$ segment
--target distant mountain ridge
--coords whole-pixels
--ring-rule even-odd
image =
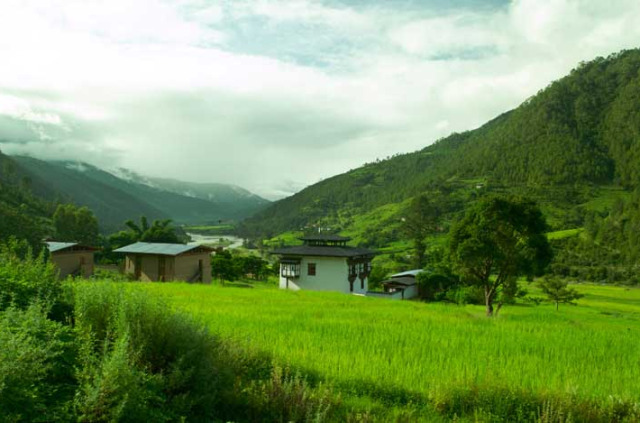
[[[389,221],[397,222],[407,201],[420,194],[446,193],[446,198],[456,198],[461,206],[482,192],[474,188],[524,193],[533,197],[550,209],[568,201],[572,207],[589,201],[598,195],[592,188],[611,186],[631,190],[640,187],[640,49],[626,51],[581,64],[567,76],[551,84],[517,108],[497,117],[476,130],[453,134],[421,150],[369,164],[319,182],[288,198],[278,201],[245,221],[243,230],[247,236],[266,237],[319,224],[350,232],[359,217],[385,206],[386,216],[390,205],[397,205]],[[580,225],[579,218],[564,218],[555,225]]]
[[[190,187],[203,185],[171,180],[163,180],[163,184],[125,169],[109,171],[85,163],[70,161],[45,161],[25,156],[13,156],[12,158],[30,180],[33,193],[49,201],[71,202],[91,208],[98,218],[104,231],[112,231],[122,227],[123,222],[129,219],[136,219],[143,215],[151,219],[171,218],[178,224],[204,224],[213,223],[219,220],[237,220],[248,216],[267,205],[268,201],[245,190],[235,187],[222,184],[207,184],[198,191],[199,195],[185,195]]]

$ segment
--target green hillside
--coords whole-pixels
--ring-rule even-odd
[[[246,221],[246,233],[258,236],[266,236],[315,224],[328,219],[342,230],[339,220],[345,214],[361,214],[390,203],[399,203],[422,192],[469,192],[464,197],[487,190],[502,190],[519,191],[567,210],[567,204],[576,205],[592,200],[600,195],[598,187],[614,185],[629,189],[635,188],[640,180],[640,50],[631,50],[582,64],[566,77],[553,83],[517,108],[500,116],[475,130],[449,136],[422,150],[377,162],[325,180],[275,204]],[[568,222],[560,221],[553,225],[560,229]]]
[[[123,178],[88,164],[64,161],[47,162],[29,157],[17,156],[13,158],[18,164],[22,172],[31,179],[33,192],[50,201],[71,202],[91,208],[100,221],[103,231],[110,232],[119,229],[125,220],[146,216],[151,219],[171,218],[178,224],[193,224],[214,222],[220,219],[236,219],[246,217],[264,205],[265,200],[259,201],[252,197],[247,198],[246,194],[238,195],[235,203],[229,196],[225,202],[205,199],[180,194],[149,185],[143,178],[130,172]]]
[[[50,218],[54,210],[51,204],[33,196],[31,189],[33,182],[29,175],[25,174],[17,163],[9,157],[0,153],[0,241],[5,241],[13,235],[27,240],[35,248],[39,248],[41,241],[50,232]]]
[[[604,218],[618,201],[627,201],[640,182],[640,50],[630,50],[581,64],[567,76],[551,84],[517,108],[501,115],[476,130],[453,134],[419,151],[371,163],[313,185],[293,196],[279,201],[245,221],[242,229],[247,237],[267,239],[288,231],[299,231],[317,227],[330,228],[353,236],[359,244],[386,249],[403,238],[398,228],[411,198],[424,193],[442,206],[442,226],[445,233],[449,223],[470,203],[482,196],[495,193],[524,195],[539,202],[553,231],[581,228],[587,219],[597,215]]]

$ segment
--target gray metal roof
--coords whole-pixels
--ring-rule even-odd
[[[286,247],[275,250],[271,253],[283,256],[315,256],[338,257],[372,256],[376,253],[374,251],[362,248],[344,246],[340,247],[332,246],[310,246],[305,245],[301,246]]]
[[[415,278],[410,278],[404,277],[406,278],[398,279],[389,279],[381,282],[382,285],[401,286],[413,286],[417,285]]]
[[[140,254],[148,254],[159,255],[176,256],[195,249],[202,248],[209,249],[200,245],[191,245],[167,243],[156,243],[139,242],[114,250],[117,253]]]
[[[79,245],[77,243],[65,242],[57,242],[49,241],[47,242],[46,242],[49,252],[51,253],[59,251]]]
[[[414,269],[416,270],[411,270],[392,275],[391,278],[405,277],[410,276],[414,277],[418,275],[420,273],[424,271],[423,269]]]

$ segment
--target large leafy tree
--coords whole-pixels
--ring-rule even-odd
[[[452,261],[466,282],[481,287],[484,291],[487,316],[494,316],[494,303],[502,292],[512,292],[516,290],[518,277],[524,275],[530,276],[542,274],[550,261],[552,253],[545,234],[547,227],[544,217],[534,202],[518,197],[490,197],[480,201],[470,208],[462,219],[452,228],[450,240],[450,253]],[[497,314],[503,304],[498,301]]]
[[[99,227],[97,219],[90,209],[86,207],[77,207],[72,204],[58,205],[53,217],[53,224],[55,231],[55,236],[57,240],[62,241],[77,242],[89,245],[94,245],[98,243],[99,239]]]
[[[402,230],[413,241],[415,267],[422,268],[425,264],[425,260],[427,247],[426,240],[427,236],[436,231],[438,220],[440,215],[440,211],[436,204],[426,195],[421,195],[413,199],[402,221]]]

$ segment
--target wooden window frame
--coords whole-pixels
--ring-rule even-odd
[[[307,263],[307,276],[316,276],[317,274],[317,267],[316,263]]]

